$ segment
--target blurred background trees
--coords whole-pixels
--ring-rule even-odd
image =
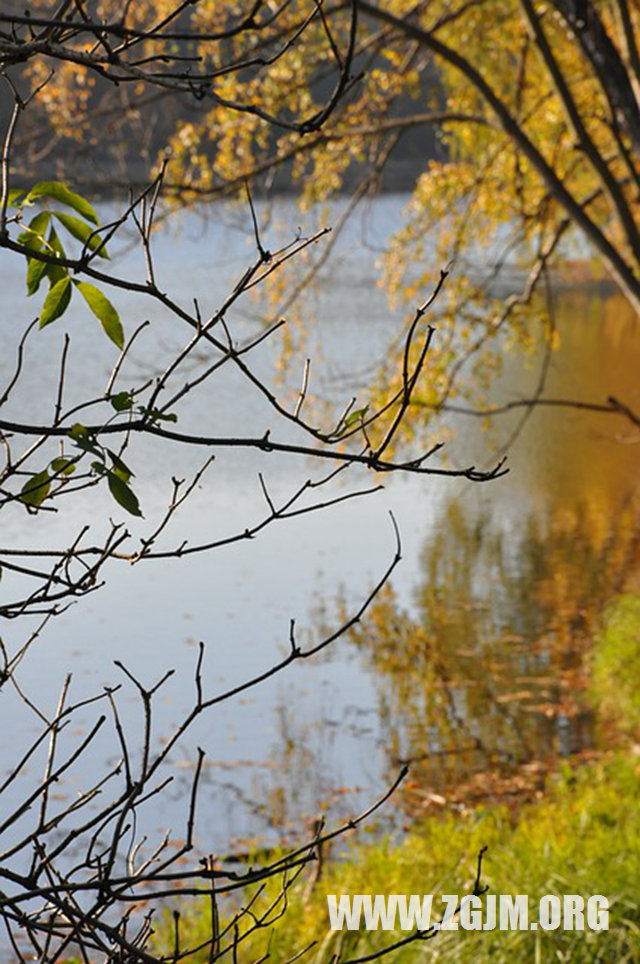
[[[403,221],[384,257],[383,278],[390,297],[412,300],[446,263],[455,262],[454,278],[440,304],[441,336],[432,354],[430,385],[415,397],[423,402],[422,421],[458,391],[459,373],[466,373],[463,390],[481,400],[489,372],[499,368],[503,332],[517,348],[527,350],[540,338],[555,341],[554,320],[540,303],[532,320],[531,302],[544,279],[570,261],[573,276],[613,282],[636,312],[640,309],[639,148],[640,140],[638,11],[628,0],[588,3],[495,0],[374,3],[362,0],[352,63],[340,74],[351,30],[348,7],[294,2],[242,11],[233,3],[200,3],[182,8],[177,18],[159,4],[135,4],[123,20],[107,3],[97,5],[93,18],[110,24],[121,65],[102,50],[100,71],[89,71],[68,51],[87,42],[76,26],[61,35],[64,43],[25,67],[35,83],[44,81],[52,65],[57,67],[20,135],[19,169],[25,174],[54,155],[59,168],[108,191],[116,183],[143,181],[171,144],[167,188],[184,202],[229,195],[240,190],[247,178],[259,192],[298,191],[305,206],[344,191],[352,193],[350,210],[380,188],[411,190]],[[24,44],[26,18],[2,14],[6,37],[15,31]],[[247,29],[232,29],[215,55],[208,39],[229,24],[240,25],[245,14]],[[87,172],[82,151],[98,148],[99,167]],[[334,103],[336,69],[341,98]],[[186,86],[194,97],[177,97]],[[124,82],[124,62],[132,63]]]

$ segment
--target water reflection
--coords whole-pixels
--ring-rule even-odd
[[[402,609],[391,587],[378,601],[368,624],[353,637],[379,677],[380,708],[386,724],[388,761],[394,769],[405,760],[413,763],[409,796],[411,807],[447,800],[464,802],[531,792],[540,786],[552,762],[593,746],[592,713],[587,696],[588,655],[594,627],[606,601],[640,565],[640,529],[637,503],[629,499],[607,520],[581,503],[575,512],[555,509],[543,527],[533,513],[523,520],[523,530],[514,546],[512,536],[496,530],[491,514],[475,517],[456,500],[447,507],[442,531],[427,545],[421,559],[422,580],[416,594],[417,614]]]
[[[561,758],[590,751],[594,741],[593,712],[588,695],[590,649],[605,603],[640,576],[640,500],[637,489],[640,435],[629,421],[577,411],[548,408],[536,410],[511,453],[510,477],[482,491],[467,490],[443,507],[436,529],[425,538],[413,600],[409,605],[399,598],[398,587],[389,587],[377,601],[369,622],[352,637],[378,679],[379,707],[386,730],[386,755],[390,771],[407,759],[414,764],[404,803],[412,812],[442,803],[530,795],[542,786],[548,769]],[[638,407],[638,334],[617,298],[604,301],[568,293],[559,300],[561,348],[552,363],[545,396],[598,401],[612,393]],[[513,399],[520,374],[512,359],[497,390]],[[502,425],[497,435],[507,437],[512,426]]]
[[[351,637],[361,664],[334,663],[341,680],[372,680],[378,706],[351,706],[337,696],[336,680],[318,686],[323,698],[312,712],[292,711],[285,692],[276,711],[279,726],[270,752],[270,769],[257,771],[252,786],[253,799],[263,800],[263,824],[287,837],[302,813],[310,821],[317,810],[352,812],[373,797],[406,760],[412,764],[399,811],[412,816],[445,805],[466,805],[494,799],[515,801],[537,794],[551,768],[564,759],[597,752],[594,710],[589,697],[590,653],[603,609],[610,598],[640,578],[640,495],[637,490],[640,436],[635,426],[621,418],[574,409],[537,408],[509,452],[510,476],[485,487],[446,482],[421,496],[398,479],[387,482],[391,505],[401,514],[406,562]],[[602,402],[611,393],[640,409],[640,386],[637,381],[640,335],[624,304],[617,300],[564,291],[556,304],[561,347],[552,357],[544,396]],[[494,404],[527,396],[537,380],[535,360],[525,369],[520,358],[507,356],[503,374],[494,389]],[[488,437],[478,432],[478,422],[455,419],[452,459],[470,452],[487,455]],[[510,436],[519,414],[494,421],[492,437],[497,448]],[[331,624],[346,614],[349,605],[342,600],[323,605],[317,619]],[[342,747],[342,781],[334,763]]]
[[[228,847],[230,838],[262,833],[280,836],[333,802],[332,816],[350,815],[377,798],[399,759],[416,759],[408,800],[413,811],[438,797],[457,800],[533,787],[552,760],[590,746],[592,736],[585,656],[601,606],[638,568],[638,431],[621,418],[555,408],[535,411],[509,453],[510,475],[484,487],[457,480],[384,478],[386,490],[365,502],[338,506],[325,514],[298,520],[205,561],[184,558],[179,565],[114,569],[105,590],[60,618],[21,669],[24,687],[53,701],[68,667],[77,667],[74,684],[80,697],[114,682],[113,658],[122,659],[146,680],[171,665],[180,668],[157,712],[158,733],[167,729],[193,697],[194,640],[207,642],[207,686],[220,689],[281,657],[292,615],[316,635],[320,622],[336,625],[335,585],[342,582],[347,606],[353,612],[389,563],[394,543],[385,511],[392,508],[402,532],[404,561],[390,590],[381,598],[352,648],[341,644],[322,661],[293,668],[287,678],[261,687],[251,704],[238,701],[202,726],[176,755],[177,789],[157,823],[179,828],[197,745],[209,751],[201,835],[207,849]],[[545,395],[601,401],[611,393],[640,410],[640,331],[621,300],[563,291],[556,308],[561,348],[552,357]],[[357,232],[345,235],[334,270],[318,280],[315,337],[322,343],[327,377],[315,373],[328,397],[352,395],[347,372],[374,365],[386,348],[393,325]],[[180,538],[225,535],[265,511],[256,472],[264,467],[275,501],[285,500],[307,475],[308,466],[290,461],[268,462],[226,454],[180,517]],[[186,236],[178,250],[172,237],[158,237],[158,256],[176,298],[203,289],[214,306],[228,278],[211,281],[211,261],[223,256],[223,269],[245,262],[247,247],[214,228],[205,238]],[[34,339],[19,416],[37,419],[51,395],[63,330],[52,325]],[[231,381],[214,401],[188,401],[184,419],[220,431],[270,426],[258,399],[243,407]],[[142,445],[136,467],[147,517],[165,512],[164,479],[196,470],[201,459]],[[486,465],[495,461],[477,420],[447,416],[449,463]],[[537,382],[539,359],[505,354],[503,372],[491,388],[491,405],[530,395]],[[90,377],[104,384],[104,363],[81,319],[69,314],[77,352],[70,390],[85,398]],[[9,264],[2,278],[6,312],[18,314],[23,303],[23,283]],[[158,367],[177,334],[158,317],[153,351],[138,362]],[[14,751],[17,728],[11,703],[6,699],[0,723],[2,749]],[[21,509],[4,540],[44,539]],[[106,520],[114,506],[92,493],[77,511]],[[78,521],[48,519],[47,542],[65,540]],[[519,417],[517,412],[493,421],[497,446],[509,436]],[[397,198],[374,203],[386,233],[397,214]],[[132,322],[139,319],[139,308],[122,297],[117,306]]]

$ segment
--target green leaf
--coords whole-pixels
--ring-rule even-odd
[[[37,260],[33,258],[29,258],[28,263],[26,279],[27,291],[27,295],[30,296],[37,292],[39,288],[41,280],[46,273],[49,266],[46,262]]]
[[[13,207],[17,207],[21,206],[20,199],[24,197],[28,192],[24,189],[13,189],[9,191],[7,204]]]
[[[126,511],[135,516],[142,517],[142,513],[140,509],[138,500],[135,494],[129,486],[113,471],[108,471],[108,484],[110,491],[114,498]]]
[[[164,413],[160,410],[156,408],[146,408],[141,406],[138,410],[141,414],[150,417],[152,421],[162,421],[176,423],[178,420],[178,416],[173,413]]]
[[[72,425],[67,434],[75,441],[79,441],[81,439],[88,439],[90,435],[89,430],[81,423],[77,422]]]
[[[80,423],[74,423],[67,434],[79,448],[85,452],[90,452],[104,459],[103,453],[100,448],[96,445],[94,437],[84,425]]]
[[[97,225],[99,221],[95,210],[86,199],[73,192],[64,184],[58,181],[45,181],[37,183],[29,192],[24,203],[31,203],[35,200],[42,197],[49,197],[73,209],[85,219]]]
[[[74,463],[71,459],[64,457],[58,457],[51,461],[50,468],[57,473],[61,473],[66,476],[70,475],[75,471],[76,467]]]
[[[41,329],[62,315],[66,309],[71,299],[71,282],[69,277],[65,276],[54,284],[53,284],[46,297],[41,311],[39,323]]]
[[[122,391],[110,397],[109,400],[114,409],[119,412],[131,409],[133,402],[133,398],[131,393],[126,391]]]
[[[62,258],[66,258],[66,253],[58,235],[52,225],[48,235],[47,242],[52,254],[56,255]],[[46,273],[51,286],[69,275],[68,268],[51,264],[47,266]]]
[[[50,222],[51,216],[50,212],[46,211],[42,211],[34,216],[29,223],[28,228],[31,231],[43,235]]]
[[[354,411],[344,420],[343,429],[347,429],[364,419],[369,409],[368,404],[364,407]]]
[[[55,229],[52,224],[47,241],[53,253],[63,258],[66,257],[66,252]]]
[[[50,218],[49,212],[43,212],[35,217],[28,228],[18,236],[19,243],[33,251],[43,252],[53,256],[67,257],[64,249],[55,231],[52,227],[46,240],[43,236]],[[41,276],[46,274],[49,278],[52,285],[69,274],[65,267],[54,265],[28,258],[27,280],[28,294],[32,294],[37,289]],[[37,276],[36,272],[38,264],[42,264],[41,275]],[[30,284],[36,286],[30,291]]]
[[[128,482],[131,477],[133,477],[133,473],[120,458],[116,453],[109,449],[106,449],[112,461],[113,465],[112,471],[124,482]]]
[[[105,259],[110,259],[100,236],[94,233],[92,228],[83,221],[73,216],[60,212],[54,211],[53,214],[63,225],[68,230],[71,235],[88,247],[90,251],[97,253],[98,256]]]
[[[50,480],[47,469],[42,471],[31,476],[29,480],[26,482],[21,491],[20,499],[24,504],[36,507],[40,506],[49,493],[50,487]]]
[[[29,229],[24,229],[18,236],[17,240],[19,244],[32,250],[41,250],[44,242],[44,239],[37,233]]]
[[[46,241],[44,235],[51,218],[50,212],[41,212],[32,219],[27,229],[19,235],[18,240],[21,244],[34,251],[45,252],[51,255],[59,255],[64,258],[65,252],[52,226]],[[28,258],[27,275],[26,280],[28,297],[38,290],[43,276],[47,275],[51,286],[69,274],[67,268],[60,267],[32,258]]]
[[[17,239],[19,243],[33,250],[41,250],[44,244],[44,234],[49,223],[51,215],[48,211],[44,211],[35,216],[30,222],[27,228],[21,232]]]
[[[106,334],[121,350],[124,345],[124,332],[117,312],[111,303],[99,289],[86,282],[74,282],[92,311],[99,320]]]

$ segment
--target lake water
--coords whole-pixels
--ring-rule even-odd
[[[177,672],[158,695],[154,731],[159,740],[191,705],[198,640],[206,642],[205,687],[210,694],[268,667],[287,650],[290,618],[296,619],[302,641],[315,638],[366,597],[394,555],[391,509],[402,533],[403,561],[357,638],[344,638],[315,661],[295,666],[201,719],[171,758],[176,779],[151,823],[179,834],[198,745],[207,751],[197,839],[206,852],[226,852],[232,842],[259,835],[272,839],[294,836],[302,823],[327,807],[331,819],[356,812],[380,795],[404,759],[415,762],[409,788],[386,809],[397,820],[445,803],[531,790],[552,760],[591,748],[594,737],[587,693],[586,651],[599,610],[638,570],[638,430],[622,417],[546,407],[535,411],[508,451],[509,475],[481,486],[460,479],[384,477],[381,492],[269,527],[254,540],[178,560],[109,564],[106,586],[53,621],[20,664],[19,684],[46,712],[53,712],[65,674],[73,671],[72,693],[78,700],[122,679],[113,662],[119,659],[149,685],[171,667]],[[404,198],[389,196],[372,203],[365,222],[355,219],[319,275],[306,307],[323,360],[312,374],[337,407],[350,396],[354,372],[364,371],[382,356],[402,311],[390,310],[376,282],[376,255],[400,217]],[[556,310],[561,345],[551,359],[545,395],[601,402],[611,393],[640,411],[640,330],[622,302],[587,289],[558,292]],[[284,500],[317,469],[300,458],[223,451],[163,538],[166,547],[234,534],[265,515],[257,474],[263,472],[275,501]],[[205,315],[215,308],[253,254],[245,217],[226,209],[182,216],[180,230],[156,237],[156,270],[163,288],[187,305],[196,294]],[[24,376],[2,417],[39,421],[52,411],[63,332],[72,334],[66,402],[101,393],[114,353],[81,306],[74,303],[63,320],[30,337]],[[230,375],[214,388],[192,393],[181,408],[179,428],[207,434],[247,432],[285,437],[264,402]],[[93,488],[56,516],[28,516],[20,505],[3,512],[2,545],[63,546],[89,520],[98,540],[109,516],[120,521],[123,515],[105,493]],[[147,521],[159,520],[170,496],[171,477],[194,474],[204,454],[148,439],[133,446],[129,458]],[[188,335],[150,301],[116,293],[113,298],[128,332],[146,318],[152,322],[119,380],[122,390],[143,373],[155,374]],[[490,436],[474,418],[448,415],[449,463],[489,465],[523,414],[520,410],[495,418]],[[3,318],[0,364],[4,381],[13,363],[17,333],[38,311],[24,300],[23,265],[3,252],[0,261]],[[0,739],[5,771],[39,727],[7,686],[2,690]],[[495,405],[531,395],[538,378],[540,359],[508,356],[490,397]],[[263,302],[246,300],[229,321],[237,338],[250,334],[266,311]],[[130,277],[144,278],[138,253],[124,251],[113,266]],[[123,688],[124,721],[133,728],[141,722],[134,691]],[[1,633],[10,653],[25,636],[25,623],[14,620]],[[292,231],[303,217],[284,201],[275,209],[280,221]],[[106,738],[92,755],[92,762],[115,758],[117,745]],[[81,767],[60,792],[73,795],[91,775]],[[278,351],[261,349],[260,372],[269,373]],[[354,488],[375,482],[365,470],[348,483]],[[78,719],[76,738],[96,716],[92,709]],[[6,575],[0,586],[5,598],[20,587]],[[149,530],[126,518],[134,535]],[[35,765],[24,772],[25,781],[37,779]]]

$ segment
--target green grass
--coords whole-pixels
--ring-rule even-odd
[[[303,879],[290,890],[287,911],[269,928],[247,938],[237,960],[255,962],[268,950],[270,963],[282,964],[312,942],[312,950],[303,958],[311,964],[328,964],[337,953],[343,961],[369,954],[408,935],[404,932],[330,931],[326,894],[434,894],[434,916],[442,894],[464,895],[473,889],[478,851],[487,846],[482,880],[492,894],[529,895],[530,921],[537,918],[537,902],[545,894],[605,895],[610,905],[608,931],[458,931],[439,934],[431,940],[412,943],[387,958],[398,963],[447,961],[456,964],[510,964],[514,962],[592,964],[640,964],[640,761],[632,742],[640,732],[640,595],[623,594],[608,605],[593,651],[591,696],[597,716],[609,738],[632,749],[574,769],[567,765],[550,779],[545,796],[514,811],[504,806],[492,806],[458,815],[444,814],[422,821],[401,841],[354,842],[342,860],[331,863],[310,895]],[[211,931],[208,906],[191,901],[181,904],[182,947],[206,940]],[[158,932],[158,946],[169,946],[170,908]],[[262,907],[278,893],[276,880],[265,891]],[[190,957],[192,964],[208,961],[207,953]]]
[[[628,593],[616,598],[606,609],[603,622],[603,628],[596,642],[592,663],[593,670],[592,693],[595,700],[599,705],[601,715],[613,723],[620,732],[628,736],[637,736],[640,731],[640,595]]]
[[[547,796],[513,813],[507,807],[492,807],[464,815],[445,815],[425,821],[399,843],[384,841],[369,845],[353,844],[347,859],[331,864],[309,898],[304,898],[304,881],[294,890],[286,914],[268,930],[249,940],[238,960],[255,962],[265,950],[270,935],[269,961],[282,963],[311,941],[317,942],[304,961],[325,964],[339,951],[342,959],[361,956],[407,935],[402,932],[329,931],[326,894],[466,894],[473,888],[478,850],[488,847],[482,880],[494,894],[529,894],[530,920],[537,916],[536,902],[544,894],[604,894],[610,905],[609,931],[465,932],[440,933],[435,939],[412,944],[390,957],[395,962],[432,961],[463,962],[574,962],[578,964],[640,962],[640,770],[637,759],[620,755],[572,771],[568,767],[552,779]],[[208,911],[193,903],[182,905],[183,947],[210,933]],[[208,960],[205,954],[191,957],[193,964]]]

